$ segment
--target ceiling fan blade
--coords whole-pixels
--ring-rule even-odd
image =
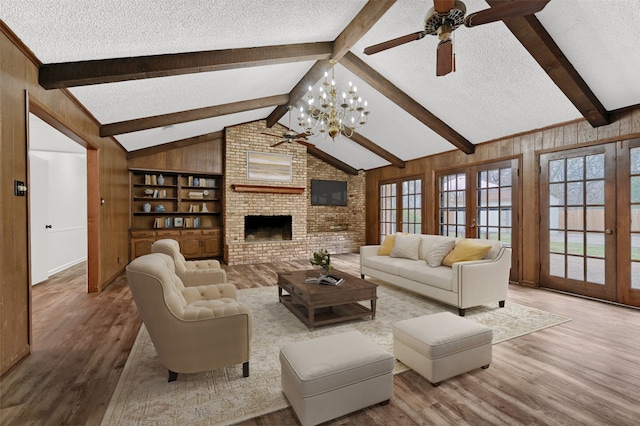
[[[300,133],[295,136],[295,139],[300,139],[298,138],[306,139],[306,138],[308,135],[308,133],[304,132]]]
[[[364,49],[364,53],[368,55],[374,54],[385,50],[405,44],[409,42],[421,39],[426,35],[426,31],[421,31],[414,33],[403,36],[390,40],[374,45],[368,47]]]
[[[260,134],[276,137],[280,138],[281,136],[282,138],[282,135],[271,133],[263,131],[261,132],[260,133]]]
[[[294,141],[302,145],[309,147],[315,147],[315,145],[306,141],[302,140],[298,140]]]
[[[434,0],[434,10],[439,13],[441,14],[443,13],[447,13],[453,8],[455,4],[455,0]]]
[[[521,0],[519,1],[513,1],[495,6],[469,15],[465,19],[465,27],[471,27],[481,25],[514,17],[530,15],[541,11],[547,4],[551,0]]]
[[[451,39],[447,39],[439,42],[437,49],[437,55],[436,76],[443,76],[453,71],[453,44]]]
[[[275,147],[280,145],[288,141],[284,140],[281,140],[283,141],[280,141],[276,143],[271,145],[271,147]]]

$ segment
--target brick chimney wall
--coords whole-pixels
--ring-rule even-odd
[[[286,128],[277,124],[271,129],[266,129],[266,120],[253,122],[226,128],[225,178],[224,187],[224,229],[225,261],[230,265],[281,261],[309,258],[314,250],[325,247],[331,253],[357,252],[365,237],[365,174],[361,171],[358,176],[351,176],[306,153],[306,146],[294,143],[270,147],[280,139],[260,134],[261,130],[276,133],[284,132]],[[292,215],[292,241],[244,242],[244,215]],[[291,155],[292,162],[292,178],[291,182],[247,179],[247,155],[248,151]],[[344,180],[348,182],[348,207],[332,207],[310,206],[310,179],[323,179]],[[233,184],[264,185],[282,187],[305,187],[303,194],[289,194],[237,192],[232,188]]]

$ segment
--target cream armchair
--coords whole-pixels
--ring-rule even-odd
[[[252,316],[249,308],[238,303],[236,289],[233,284],[217,284],[193,287],[185,287],[174,271],[174,262],[171,257],[160,253],[153,253],[134,259],[126,268],[127,279],[135,302],[162,364],[169,370],[169,382],[176,380],[178,373],[193,373],[226,367],[242,363],[244,378],[249,376],[250,341],[252,336]]]
[[[192,286],[226,283],[227,281],[226,271],[220,267],[220,262],[214,259],[187,261],[180,251],[180,247],[178,241],[171,239],[162,239],[152,243],[152,253],[163,253],[172,257],[174,261],[176,273],[180,278],[185,286],[189,287]]]

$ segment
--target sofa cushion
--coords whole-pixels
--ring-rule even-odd
[[[448,239],[434,244],[432,248],[426,253],[425,258],[426,263],[431,267],[437,267],[441,265],[443,260],[447,255],[455,246],[455,239]]]
[[[406,279],[412,280],[432,287],[440,288],[445,290],[452,291],[452,272],[450,268],[442,266],[433,268],[429,267],[426,263],[421,261],[415,262],[406,261],[398,266],[398,275]]]
[[[417,234],[397,234],[395,238],[394,246],[390,254],[391,257],[395,257],[416,260],[418,259],[420,243],[421,243],[421,235]]]
[[[395,240],[395,234],[387,234],[383,242],[380,246],[378,255],[385,256],[391,255],[390,254],[393,248]]]
[[[446,241],[453,241],[455,245],[455,239],[454,237],[438,235],[428,234],[421,234],[422,239],[419,251],[419,259],[426,260],[426,255],[434,246]]]
[[[398,266],[404,261],[408,261],[407,259],[399,258],[394,258],[387,256],[369,256],[361,259],[361,264],[366,267],[367,267],[383,272],[395,275],[399,274],[398,270]]]
[[[453,250],[446,256],[442,262],[443,265],[448,266],[452,266],[453,263],[457,262],[477,260],[481,260],[493,246],[489,244],[482,244],[466,239],[458,241]]]

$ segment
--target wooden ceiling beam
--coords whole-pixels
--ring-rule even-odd
[[[462,151],[467,154],[472,154],[475,150],[475,146],[469,141],[421,105],[407,94],[401,90],[355,55],[350,52],[342,57],[340,63],[364,81],[397,105]]]
[[[358,175],[358,170],[341,161],[330,155],[313,146],[307,146],[307,152],[315,157],[344,172],[351,175]]]
[[[39,69],[39,84],[46,89],[50,89],[108,83],[130,80],[171,76],[191,73],[206,72],[313,60],[328,59],[333,54],[333,42],[318,42],[297,44],[183,53],[83,61],[64,63],[44,64]]]
[[[127,159],[130,159],[163,152],[173,149],[180,148],[213,140],[224,138],[224,131],[218,131],[205,134],[166,143],[146,148],[130,151],[127,154]]]
[[[405,161],[394,155],[381,147],[362,135],[355,132],[348,138],[361,146],[366,149],[384,159],[396,167],[401,168],[405,168]]]
[[[594,127],[610,124],[610,118],[608,112],[575,69],[534,14],[522,17],[510,18],[503,21],[508,28],[538,63],[565,95],[574,105],[589,123]],[[505,0],[486,0],[492,7],[502,4]]]
[[[397,0],[377,0],[368,2],[333,42],[333,46],[331,58],[324,58],[339,60],[348,52],[354,44],[370,30],[373,26],[395,2]],[[329,70],[331,66],[329,60],[318,60],[305,76],[297,83],[289,94],[289,103],[295,105],[302,99],[307,92],[309,86],[315,85],[322,77],[325,71]],[[271,127],[288,112],[287,105],[281,105],[274,110],[267,118],[267,127]]]
[[[150,129],[210,118],[268,107],[279,105],[288,103],[288,94],[282,94],[273,96],[201,108],[184,111],[153,116],[107,124],[100,126],[100,136],[104,137]]]

